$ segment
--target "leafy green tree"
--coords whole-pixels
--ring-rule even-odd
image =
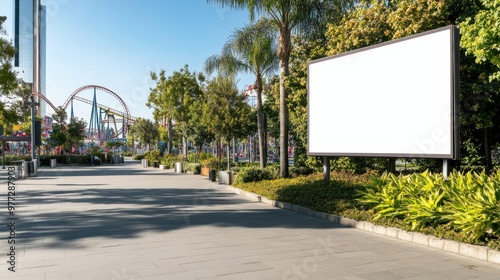
[[[209,131],[213,133],[218,140],[224,139],[228,145],[227,153],[228,161],[228,170],[230,170],[230,143],[232,139],[246,136],[249,132],[249,120],[248,116],[252,114],[249,106],[246,102],[246,96],[238,93],[238,91],[234,76],[225,76],[219,75],[208,82],[206,89],[206,102],[204,108],[204,120]]]
[[[496,71],[489,76],[490,81],[496,80],[500,80],[500,1],[496,0],[481,0],[481,3],[485,6],[473,17],[468,17],[465,21],[460,24],[462,37],[461,38],[461,45],[466,49],[467,53],[473,54],[476,58],[476,63],[489,62],[496,66]]]
[[[305,165],[308,159],[307,154],[308,133],[307,128],[307,121],[308,115],[307,106],[308,102],[307,95],[307,63],[311,60],[318,59],[326,56],[326,39],[308,40],[297,38],[294,41],[295,47],[291,54],[291,60],[293,64],[290,70],[290,75],[287,81],[287,87],[294,90],[289,96],[290,120],[290,128],[291,134],[294,140],[294,159],[296,167]]]
[[[255,19],[258,15],[262,15],[268,18],[273,22],[274,28],[278,33],[278,47],[277,45],[280,73],[280,145],[281,149],[280,158],[280,177],[289,177],[288,155],[287,152],[289,137],[288,94],[289,90],[285,88],[285,82],[289,74],[290,55],[292,50],[292,32],[297,35],[308,36],[322,33],[322,28],[327,24],[327,19],[343,14],[346,7],[353,1],[343,0],[264,0],[260,1],[248,0],[207,0],[211,2],[237,9],[249,9],[251,21]]]
[[[495,65],[485,62],[479,64],[475,62],[475,58],[462,52],[460,69],[461,75],[460,79],[461,103],[461,159],[462,169],[467,169],[471,170],[485,168],[487,173],[493,169],[493,160],[492,151],[500,144],[500,135],[494,131],[500,131],[500,93],[498,90],[500,87],[500,81],[491,81],[489,78],[497,69]]]
[[[125,145],[126,143],[126,147],[131,149],[133,155],[137,154],[136,153],[136,150],[135,141],[137,138],[136,134],[135,136],[135,132],[133,129],[133,125],[131,125],[129,124],[127,129],[126,140]]]
[[[205,77],[190,72],[187,64],[180,70],[175,72],[167,78],[164,70],[160,71],[159,76],[155,73],[151,73],[151,77],[157,83],[155,88],[152,89],[146,105],[150,107],[154,108],[154,116],[155,120],[163,119],[166,123],[169,129],[169,147],[171,145],[173,122],[175,122],[175,125],[183,140],[184,153],[187,158],[187,142],[189,129],[190,113],[190,107],[194,101],[200,98],[201,92],[200,83]]]
[[[445,2],[444,0],[421,0],[417,1],[407,0],[394,0],[390,1],[382,0],[364,0],[351,10],[341,19],[340,23],[329,24],[326,34],[328,41],[328,48],[327,55],[333,55],[376,44],[407,36],[439,27],[444,25],[447,21],[446,17],[447,13]]]
[[[69,123],[67,123],[67,113],[63,107],[59,106],[54,114],[52,115],[53,121],[52,134],[51,132],[50,138],[51,146],[58,147],[63,151],[71,151],[73,147],[81,147],[83,143],[86,133],[85,129],[87,125],[86,121],[83,119],[75,118]]]
[[[12,61],[15,55],[16,51],[13,45],[9,42],[3,38],[0,38],[0,94],[3,95],[8,94],[15,90],[18,85],[16,75],[12,63]],[[6,17],[4,16],[0,16],[0,35],[6,35],[6,31],[3,27]]]
[[[203,151],[204,144],[212,142],[215,138],[214,134],[208,129],[207,124],[204,120],[205,117],[203,113],[203,109],[206,102],[206,97],[202,90],[202,95],[191,105],[190,110],[190,123],[189,127],[190,131],[190,139],[196,148],[197,153]]]
[[[23,101],[28,99],[31,94],[31,91],[25,83],[17,80],[16,73],[13,67],[12,62],[16,52],[14,46],[8,41],[3,38],[0,38],[0,96],[2,97],[2,101],[0,101],[0,123],[4,128],[4,132],[6,135],[12,133],[12,124],[15,124],[24,121],[30,112],[23,107]],[[0,15],[0,35],[5,35],[6,31],[3,27],[6,17]]]
[[[221,54],[209,57],[205,63],[205,70],[210,74],[217,70],[220,72],[231,75],[241,71],[254,73],[255,77],[255,81],[253,87],[257,94],[257,119],[260,159],[260,167],[265,168],[267,159],[266,140],[264,125],[263,104],[262,100],[263,88],[263,78],[273,73],[277,68],[278,64],[276,47],[275,42],[275,35],[273,29],[272,22],[264,18],[255,23],[236,30],[230,37],[223,49]]]
[[[85,138],[86,132],[87,122],[82,118],[78,118],[76,117],[71,120],[71,122],[67,124],[67,129],[68,137],[67,146],[69,146],[69,148],[74,147],[79,147],[83,146],[83,142]]]
[[[472,18],[482,11],[495,13],[481,4],[482,0],[442,0],[438,1],[426,0],[413,1],[409,0],[394,0],[389,2],[380,0],[374,0],[363,2],[345,16],[340,24],[330,25],[326,34],[329,41],[327,54],[332,55],[358,48],[394,39],[446,25],[464,22],[472,23]],[[492,132],[500,129],[499,116],[499,109],[500,100],[498,90],[498,84],[488,80],[498,69],[493,65],[491,60],[485,60],[481,65],[477,64],[461,48],[460,79],[461,121],[461,153],[463,166],[482,165],[488,170],[492,168],[492,147],[496,147],[500,141],[497,133]],[[491,32],[482,34],[490,39],[498,35],[498,29]],[[490,59],[494,53],[494,44],[491,48],[485,47],[489,53]],[[478,151],[482,151],[482,156],[475,155]],[[462,39],[462,47],[464,47],[464,39]],[[494,23],[495,17],[490,16]],[[481,158],[481,162],[476,161]]]
[[[159,74],[152,72],[151,75],[152,80],[156,82],[156,87],[152,88],[146,104],[149,108],[153,108],[153,117],[156,122],[161,122],[163,126],[162,134],[159,136],[163,139],[167,140],[167,154],[170,154],[172,150],[173,132],[173,106],[167,100],[167,89],[165,71],[161,70]],[[164,129],[166,132],[166,136],[163,132]]]
[[[155,143],[159,136],[158,126],[149,119],[138,118],[131,128],[135,137],[139,140],[141,144],[147,145],[148,152],[151,146]]]
[[[280,131],[279,110],[279,76],[275,75],[266,83],[265,87],[266,95],[266,99],[264,103],[264,110],[266,117],[267,130],[269,134],[270,138],[270,144],[274,142],[274,145],[268,145],[271,147],[279,148],[279,141],[276,141],[277,138],[279,140]],[[279,154],[277,151],[273,151],[273,156]]]
[[[62,153],[64,152],[62,148],[68,140],[68,135],[66,123],[67,115],[66,110],[62,107],[60,105],[52,116],[53,120],[52,132],[50,136],[51,142],[54,147],[60,148]]]

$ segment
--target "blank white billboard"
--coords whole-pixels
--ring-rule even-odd
[[[308,154],[319,156],[412,157],[454,159],[458,157],[458,94],[458,43],[458,27],[449,26],[405,38],[310,62],[308,66]]]

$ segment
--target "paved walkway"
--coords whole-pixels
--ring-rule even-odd
[[[13,216],[7,214],[7,182],[0,189],[0,211],[3,225],[9,224],[8,216],[15,218],[15,272],[9,271],[10,247],[8,237],[10,233],[8,226],[0,226],[0,279],[196,279],[413,279],[500,279],[500,266],[349,228],[345,228],[327,221],[280,209],[269,207],[234,194],[198,175],[175,174],[170,171],[141,168],[138,162],[128,161],[121,166],[79,167],[58,167],[54,169],[42,169],[38,177],[16,182],[16,208]]]

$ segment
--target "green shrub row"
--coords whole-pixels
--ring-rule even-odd
[[[50,160],[55,158],[58,164],[90,164],[91,156],[89,155],[40,155],[40,166],[50,166]],[[5,155],[5,165],[12,165],[12,161],[20,160],[31,161],[31,156]],[[104,160],[104,154],[98,155]],[[110,163],[110,155],[108,158]]]
[[[11,155],[5,155],[4,159],[5,159],[4,165],[12,165],[12,161],[23,160],[27,161],[31,161],[31,156],[27,155],[28,156]],[[43,161],[42,162],[43,164]]]
[[[141,160],[145,158],[144,154],[137,154],[133,156],[132,159],[135,160]]]
[[[448,180],[444,180],[442,176],[423,172],[399,177],[392,175],[385,174],[380,178],[374,178],[372,186],[361,191],[362,197],[359,201],[373,208],[375,213],[374,219],[399,219],[410,225],[412,230],[446,224],[451,228],[464,234],[468,242],[480,242],[500,238],[500,171],[490,177],[484,173],[464,173],[454,172],[449,176]]]
[[[149,151],[151,152],[146,152],[143,154],[134,155],[132,159],[137,160],[148,159],[148,166],[153,167],[151,166],[158,165],[164,165],[170,168],[172,168],[173,167],[175,162],[184,162],[186,159],[184,155],[177,155],[169,154],[163,155],[158,151]]]
[[[91,164],[91,156],[89,155],[81,155],[83,156],[75,155],[54,155],[52,156],[41,156],[40,158],[40,162],[42,166],[50,166],[50,159],[56,159],[57,164],[73,164],[77,165],[82,164],[82,165]],[[100,157],[103,158],[100,160],[104,161],[104,157]]]
[[[226,170],[227,166],[227,158],[222,158],[219,160],[218,158],[208,154],[205,154],[204,158],[200,161],[201,165],[208,168],[212,170]],[[232,166],[236,166],[233,163]]]
[[[171,154],[166,154],[168,155],[164,155],[160,160],[160,164],[164,165],[170,168],[173,168],[175,164],[175,162],[182,162],[182,161],[179,157],[179,156]]]
[[[237,175],[235,186],[242,189],[262,195],[271,199],[290,203],[303,206],[315,210],[339,215],[343,215],[345,210],[362,208],[362,204],[356,200],[357,191],[364,189],[369,182],[370,175],[358,175],[349,172],[333,171],[331,175],[331,182],[325,186],[323,179],[323,174],[317,173],[310,175],[291,178],[282,178],[244,183],[240,177],[241,172]]]
[[[370,222],[384,226],[401,228],[452,240],[482,245],[499,250],[500,244],[498,229],[500,225],[500,202],[500,171],[491,176],[480,173],[453,173],[445,182],[441,175],[434,175],[427,172],[407,176],[379,175],[375,173],[356,174],[352,172],[331,171],[331,183],[324,185],[323,174],[317,173],[312,175],[244,183],[237,179],[235,186],[244,190],[256,193],[269,198],[310,208],[314,210]]]
[[[130,151],[124,151],[126,152],[122,152],[122,156],[127,157],[132,157],[132,152]]]
[[[184,168],[187,171],[194,172],[192,173],[199,174],[201,171],[201,164],[199,163],[187,163]]]
[[[252,163],[244,165],[238,165],[232,170],[238,174],[236,182],[242,183],[255,182],[266,180],[277,179],[279,176],[280,166],[277,164],[271,164],[262,169],[258,166],[258,163]],[[296,177],[301,176],[310,175],[314,173],[314,169],[307,167],[296,167],[294,166],[290,168],[290,173],[292,177]]]
[[[305,166],[293,166],[289,169],[291,177],[295,177],[309,175],[313,174],[315,171],[313,168]]]
[[[252,167],[254,166],[250,167],[247,167],[243,168],[239,171],[237,176],[236,179],[236,183],[241,183],[256,182],[266,180],[270,180],[275,178],[270,170],[266,168],[262,169],[258,167]]]

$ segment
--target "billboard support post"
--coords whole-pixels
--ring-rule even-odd
[[[443,159],[443,176],[445,180],[447,180],[449,173],[449,160],[447,159]]]
[[[330,172],[330,162],[329,157],[325,157],[327,156],[323,157],[323,165],[324,181],[325,185],[328,185],[330,182],[330,177],[331,179]]]

